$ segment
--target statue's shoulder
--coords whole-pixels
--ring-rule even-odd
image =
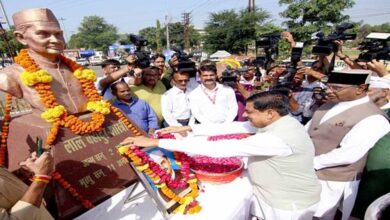
[[[18,64],[13,64],[11,65],[10,65],[0,70],[0,74],[3,75],[13,76],[17,76],[25,70]]]

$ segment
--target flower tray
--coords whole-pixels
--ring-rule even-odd
[[[241,175],[243,168],[243,163],[241,159],[233,157],[234,158],[213,158],[202,156],[197,157],[193,157],[192,160],[191,169],[195,174],[198,179],[202,182],[206,182],[212,184],[225,184],[231,182]]]

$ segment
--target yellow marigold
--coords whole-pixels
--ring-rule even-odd
[[[38,83],[47,83],[51,82],[53,78],[52,77],[47,71],[43,70],[38,70],[40,71],[33,72],[23,71],[20,76],[21,79],[23,83],[24,84],[28,86],[33,86]]]
[[[96,81],[96,75],[94,71],[89,69],[80,69],[82,68],[78,69],[74,72],[74,76],[78,79],[87,79],[92,81]]]
[[[121,155],[126,154],[128,150],[128,147],[122,146],[118,146],[118,150]]]
[[[50,108],[43,112],[41,115],[42,118],[51,123],[54,122],[66,112],[66,110],[64,106],[60,105],[57,106],[53,108]]]
[[[108,102],[104,101],[89,101],[87,104],[87,110],[101,113],[102,114],[106,115],[110,113],[110,104]]]

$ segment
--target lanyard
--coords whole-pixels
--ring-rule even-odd
[[[215,91],[212,97],[207,93],[206,88],[202,88],[202,89],[204,93],[212,103],[213,104],[215,104],[216,100],[217,90],[218,92],[218,86],[215,90]]]

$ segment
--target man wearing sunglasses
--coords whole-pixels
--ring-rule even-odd
[[[327,95],[328,101],[315,112],[312,119],[306,126],[315,147],[314,167],[322,185],[321,200],[315,216],[324,219],[333,219],[338,207],[342,207],[342,219],[348,219],[354,204],[363,169],[365,165],[367,153],[381,137],[390,131],[390,125],[384,113],[375,104],[371,102],[367,94],[371,71],[365,70],[350,70],[341,72],[332,72],[329,76],[327,87]]]
[[[174,126],[185,126],[189,124],[189,120],[191,115],[189,103],[188,98],[189,91],[187,87],[190,77],[188,72],[179,71],[175,71],[173,74],[172,83],[173,87],[163,94],[162,99],[161,98],[162,114],[164,119],[164,123],[163,123],[165,127]]]

